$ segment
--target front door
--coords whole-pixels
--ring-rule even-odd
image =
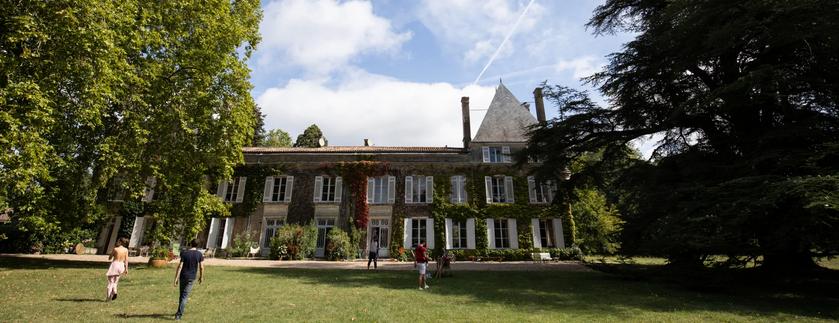
[[[317,220],[317,224],[318,234],[316,248],[316,257],[325,257],[325,248],[328,243],[328,234],[329,232],[335,224],[335,218],[321,218]]]
[[[371,219],[369,229],[370,227],[368,248],[373,248],[378,244],[379,248],[378,253],[378,257],[389,257],[390,223],[389,219]]]

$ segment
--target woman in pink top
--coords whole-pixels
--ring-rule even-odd
[[[128,249],[123,246],[127,244],[127,239],[121,237],[116,243],[115,247],[108,259],[112,261],[106,275],[108,280],[106,302],[117,298],[117,287],[119,279],[121,275],[127,274],[128,270]]]

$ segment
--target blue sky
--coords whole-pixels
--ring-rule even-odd
[[[592,0],[535,0],[523,16],[530,0],[396,0],[362,1],[306,0],[263,1],[264,17],[260,29],[263,38],[249,64],[252,70],[253,94],[266,116],[266,129],[281,128],[294,137],[313,122],[319,125],[332,145],[360,145],[365,137],[377,145],[442,146],[460,146],[461,133],[460,96],[469,96],[472,110],[472,132],[476,131],[500,78],[520,101],[533,102],[532,91],[542,81],[585,89],[579,79],[599,70],[606,61],[606,55],[620,50],[623,43],[630,40],[630,35],[594,36],[584,26],[595,7],[603,2]],[[499,53],[477,84],[472,84],[495,51]],[[498,47],[521,16],[521,21],[504,46]],[[556,114],[555,107],[546,106],[548,118]]]

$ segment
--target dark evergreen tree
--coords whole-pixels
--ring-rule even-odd
[[[624,193],[621,213],[626,221],[622,237],[623,252],[664,255],[676,263],[699,265],[707,255],[725,254],[735,259],[754,259],[761,256],[766,268],[799,269],[813,266],[813,256],[836,254],[839,249],[839,158],[839,54],[839,13],[835,1],[819,0],[782,1],[610,0],[597,8],[589,24],[596,34],[629,31],[638,35],[619,52],[612,55],[606,69],[588,79],[601,90],[613,106],[599,107],[584,94],[558,86],[545,95],[559,105],[561,116],[532,131],[529,152],[545,162],[543,171],[552,171],[587,152],[604,150],[604,164],[614,159]],[[628,142],[653,135],[660,136],[651,163],[624,163],[614,151],[620,151]]]
[[[302,134],[298,135],[297,139],[293,147],[307,147],[314,148],[328,145],[328,142],[317,125],[313,124],[306,129]],[[321,138],[323,138],[324,144],[322,146],[320,142]]]

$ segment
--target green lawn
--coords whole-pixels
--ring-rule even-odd
[[[713,293],[692,291],[671,285],[622,279],[598,272],[457,272],[455,277],[431,282],[431,289],[424,291],[415,290],[415,273],[394,271],[371,272],[357,271],[208,267],[204,284],[195,288],[185,315],[185,321],[228,322],[278,321],[367,321],[390,322],[447,321],[491,322],[618,321],[825,321],[839,319],[839,300],[836,295],[807,297],[795,294]],[[0,258],[0,321],[40,322],[45,321],[111,321],[124,318],[134,321],[170,320],[177,307],[177,290],[172,285],[173,269],[159,270],[136,267],[121,281],[119,300],[109,303],[101,302],[105,292],[105,264],[56,262]]]

